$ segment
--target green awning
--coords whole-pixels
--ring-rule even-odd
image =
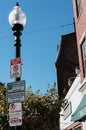
[[[86,95],[84,95],[79,105],[75,111],[72,115],[71,117],[71,121],[82,121],[86,120]]]

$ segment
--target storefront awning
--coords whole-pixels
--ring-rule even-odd
[[[86,120],[86,95],[84,95],[79,105],[76,110],[71,117],[71,121],[82,121]]]

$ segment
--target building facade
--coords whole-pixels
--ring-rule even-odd
[[[61,109],[60,116],[59,124],[60,122],[60,130],[86,130],[86,0],[73,0],[74,16],[74,20],[75,34],[76,39],[71,40],[69,40],[70,38],[67,36],[70,35],[71,39],[74,38],[74,36],[70,34],[64,35],[66,36],[61,37],[61,41],[59,53],[56,62],[57,81],[58,87],[58,92],[60,99],[64,98],[64,105]],[[73,54],[74,56],[74,57],[69,55]],[[71,47],[71,45],[72,44],[75,46]],[[73,41],[75,40],[75,42]],[[69,50],[71,51],[68,51]],[[71,60],[72,59],[74,60]]]
[[[75,25],[76,32],[77,44],[78,49],[79,61],[79,65],[81,74],[82,82],[84,78],[85,78],[86,74],[86,62],[85,64],[86,60],[85,62],[86,56],[86,1],[84,0],[73,0],[74,13]]]
[[[86,1],[84,0],[73,0],[74,13],[75,23],[76,32],[77,46],[78,50],[79,64],[80,72],[81,84],[79,90],[82,96],[82,99],[75,112],[72,116],[72,121],[78,121],[82,122],[80,121],[84,122],[82,121],[86,122]],[[86,129],[86,125],[85,128],[83,129]]]

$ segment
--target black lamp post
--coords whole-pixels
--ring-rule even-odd
[[[13,34],[15,37],[15,42],[14,46],[16,49],[16,53],[15,58],[21,57],[20,46],[21,48],[21,43],[20,36],[22,35],[21,31],[23,31],[23,29],[26,23],[26,17],[24,13],[19,6],[19,5],[17,2],[16,5],[9,15],[9,22],[12,27],[12,29],[14,32],[14,34]],[[15,79],[17,80],[15,81],[20,81],[21,79],[21,77],[19,77]]]
[[[23,29],[26,23],[26,17],[24,13],[19,6],[19,5],[17,2],[16,5],[13,9],[9,15],[9,22],[11,26],[14,33],[13,34],[15,37],[15,41],[14,46],[16,50],[15,58],[17,58],[21,57],[20,46],[21,48],[21,43],[20,36],[22,35],[21,31],[23,31]],[[20,81],[21,79],[21,77],[16,77],[16,81]],[[15,130],[21,130],[21,127],[16,127],[15,125]]]

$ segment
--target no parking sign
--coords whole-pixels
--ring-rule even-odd
[[[18,126],[22,125],[22,107],[21,103],[12,103],[14,104],[10,104],[9,107],[9,125],[12,126]]]
[[[22,72],[21,71],[21,58],[20,57],[18,58],[12,59],[10,62],[10,77],[12,78],[16,78],[21,77]]]

